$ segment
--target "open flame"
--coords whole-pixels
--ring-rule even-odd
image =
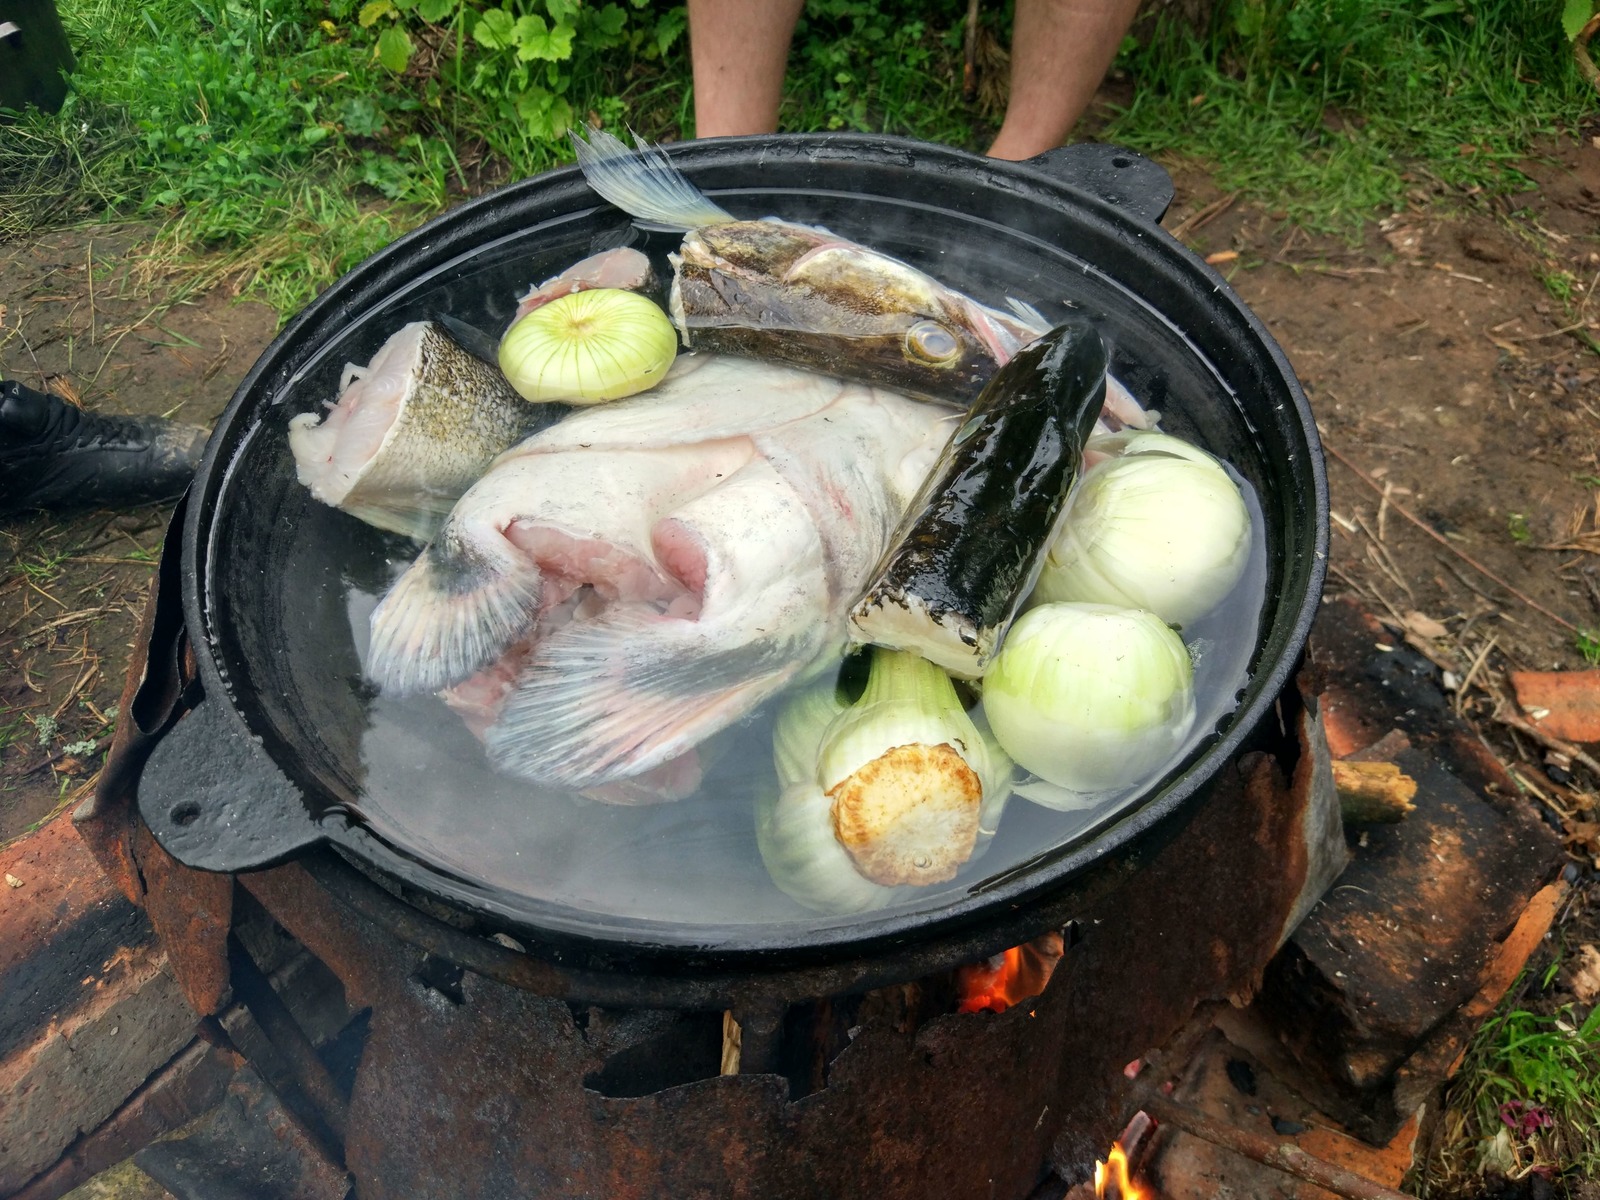
[[[1127,1157],[1120,1143],[1114,1143],[1107,1161],[1096,1163],[1094,1179],[1095,1195],[1099,1200],[1154,1200],[1153,1193],[1134,1183],[1130,1176]]]
[[[1052,932],[975,964],[966,965],[957,969],[955,980],[958,992],[958,1011],[964,1013],[989,1011],[997,1013],[1043,992],[1064,952],[1064,943],[1061,933]]]

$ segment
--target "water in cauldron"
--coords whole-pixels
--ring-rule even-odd
[[[343,364],[365,361],[404,322],[446,314],[498,338],[522,290],[597,249],[632,241],[659,258],[677,239],[637,233],[610,211],[564,219],[493,244],[395,294],[387,305],[362,315],[295,378],[281,382],[271,415],[252,434],[256,447],[292,484],[261,499],[283,569],[275,580],[228,580],[231,566],[219,555],[218,617],[236,624],[251,621],[250,605],[228,603],[239,591],[268,592],[282,637],[272,662],[223,661],[228,673],[255,680],[257,732],[296,750],[298,781],[325,820],[359,822],[397,849],[474,883],[548,904],[553,924],[581,931],[645,927],[661,942],[705,943],[753,926],[819,931],[856,918],[810,914],[772,884],[757,851],[753,808],[759,791],[773,788],[770,725],[780,697],[717,739],[701,791],[686,800],[643,807],[605,805],[493,773],[476,738],[438,698],[377,696],[362,678],[368,615],[385,589],[416,554],[416,545],[313,502],[294,480],[284,432],[289,418],[334,397]],[[1147,406],[1162,410],[1165,428],[1236,462],[1255,532],[1249,565],[1240,586],[1222,606],[1183,631],[1196,656],[1197,719],[1188,745],[1144,785],[1108,795],[1095,809],[1062,813],[1013,797],[994,840],[949,883],[911,890],[886,912],[939,908],[993,876],[1101,829],[1173,770],[1231,713],[1248,675],[1269,575],[1265,523],[1250,482],[1253,450],[1223,413],[1234,406],[1217,376],[1168,323],[1064,251],[1012,231],[985,228],[985,257],[960,261],[946,248],[970,243],[957,218],[900,201],[806,195],[803,216],[914,263],[989,304],[1013,295],[1057,319],[1074,310],[1102,329],[1115,372]],[[784,193],[762,193],[764,211],[784,213]],[[247,500],[226,520],[251,520]]]

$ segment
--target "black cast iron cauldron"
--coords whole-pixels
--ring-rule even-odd
[[[641,240],[628,218],[594,196],[576,169],[557,170],[470,202],[404,237],[344,277],[304,311],[257,361],[219,422],[187,502],[181,541],[182,613],[203,698],[155,744],[139,785],[140,813],[162,845],[187,866],[241,872],[300,856],[328,862],[330,849],[401,893],[442,903],[464,923],[531,941],[533,953],[600,978],[643,971],[667,983],[652,1002],[703,1003],[707,980],[780,975],[814,995],[908,977],[1009,946],[1069,917],[1091,880],[1105,880],[1181,830],[1186,808],[1259,726],[1290,678],[1320,596],[1327,540],[1326,485],[1313,417],[1281,350],[1222,280],[1156,225],[1171,198],[1171,182],[1156,164],[1111,146],[1072,146],[1017,165],[911,141],[862,135],[797,135],[687,143],[670,151],[687,176],[737,216],[772,216],[821,225],[907,260],[990,303],[1009,294],[1060,314],[1063,301],[1098,324],[1112,351],[1113,370],[1176,431],[1227,459],[1256,490],[1265,524],[1268,575],[1249,681],[1236,708],[1181,766],[1129,808],[938,903],[843,919],[684,927],[593,912],[519,891],[490,860],[508,850],[493,823],[465,853],[443,825],[419,833],[363,810],[359,797],[375,751],[360,741],[375,697],[361,685],[351,596],[380,593],[394,561],[416,550],[315,503],[296,482],[283,435],[289,418],[336,394],[342,364],[365,361],[392,330],[448,306],[452,318],[495,336],[508,324],[517,291],[602,248]]]

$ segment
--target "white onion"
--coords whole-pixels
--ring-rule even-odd
[[[1049,551],[1034,593],[1035,602],[1080,601],[1149,610],[1169,624],[1183,626],[1214,608],[1236,585],[1247,563],[1251,547],[1249,515],[1237,485],[1216,460],[1193,445],[1165,434],[1142,432],[1095,440],[1090,447],[1118,454],[1089,468],[1074,496],[1059,535]]]
[[[1092,604],[1051,603],[1030,610],[1015,625],[983,681],[984,710],[997,743],[1023,768],[1057,786],[1088,794],[1140,782],[1167,764],[1186,738],[1195,718],[1192,663],[1182,641],[1153,613]]]
[[[644,391],[660,381],[675,360],[678,335],[664,312],[647,297],[626,290],[598,288],[574,292],[543,305],[517,320],[503,337],[498,354],[501,370],[516,391],[531,402],[560,401],[575,404],[595,404]]]

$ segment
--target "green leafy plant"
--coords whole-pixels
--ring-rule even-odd
[[[1508,531],[1512,541],[1519,545],[1525,545],[1530,542],[1532,536],[1527,516],[1521,513],[1510,513],[1508,517]]]
[[[648,9],[649,0],[629,0],[629,6],[580,0],[505,0],[489,7],[469,0],[367,0],[356,14],[357,29],[370,31],[372,59],[393,74],[409,73],[446,84],[456,95],[483,106],[485,119],[475,122],[492,146],[516,158],[531,145],[557,143],[575,122],[573,81],[596,75],[601,58],[618,53],[644,61],[659,60],[679,41],[687,26],[682,6]],[[619,118],[623,109],[614,97],[590,96],[602,120]],[[348,16],[349,0],[334,0],[333,13]]]
[[[1564,0],[1561,19],[1562,29],[1571,45],[1574,57],[1580,70],[1589,83],[1600,89],[1600,71],[1593,61],[1588,49],[1589,40],[1600,30],[1600,4],[1595,0]]]
[[[1521,1171],[1542,1165],[1571,1173],[1575,1179],[1591,1179],[1600,1168],[1600,1006],[1582,1017],[1570,1005],[1546,1014],[1513,1003],[1491,1018],[1474,1037],[1452,1090],[1448,1107],[1466,1114],[1479,1141],[1480,1154],[1506,1160],[1495,1164]],[[1554,974],[1554,967],[1544,976],[1546,985]]]
[[[1574,645],[1585,661],[1591,667],[1600,667],[1600,631],[1584,629],[1575,634]]]
[[[1138,46],[1121,54],[1118,65],[1134,79],[1133,99],[1101,135],[1148,151],[1194,156],[1212,164],[1223,186],[1262,196],[1309,227],[1349,232],[1378,209],[1399,207],[1435,188],[1463,192],[1512,192],[1529,186],[1515,166],[1533,136],[1575,129],[1593,109],[1594,93],[1585,83],[1558,27],[1563,0],[1224,0],[1212,30],[1202,35],[1174,20],[1139,27]]]

